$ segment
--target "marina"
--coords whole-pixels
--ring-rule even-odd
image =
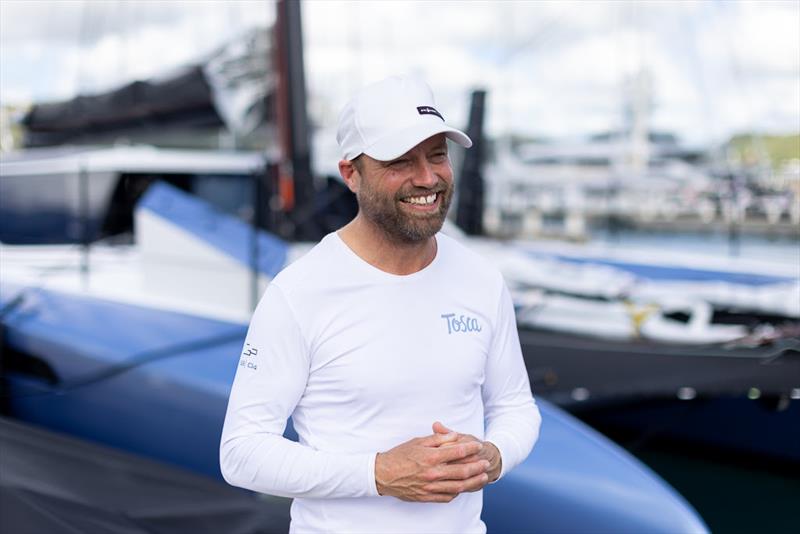
[[[102,427],[72,427],[70,413],[86,414],[85,408],[70,408],[66,400],[90,386],[116,380],[139,368],[144,370],[160,361],[168,354],[200,350],[207,345],[231,352],[241,341],[252,301],[252,287],[262,287],[270,275],[308,249],[309,245],[300,243],[288,247],[278,239],[265,236],[255,241],[259,247],[251,248],[253,232],[247,225],[172,188],[154,183],[150,189],[151,198],[145,197],[130,216],[140,234],[129,244],[94,244],[86,248],[80,245],[4,245],[2,250],[3,266],[3,305],[6,328],[4,340],[19,347],[69,345],[88,336],[96,317],[102,316],[110,332],[118,332],[111,317],[119,313],[119,321],[126,323],[127,337],[133,343],[138,337],[131,321],[136,315],[146,322],[141,325],[147,332],[157,323],[173,337],[185,320],[174,315],[174,311],[195,315],[200,311],[209,316],[201,330],[207,334],[200,339],[176,339],[157,351],[146,347],[153,343],[152,333],[144,337],[152,341],[138,349],[127,349],[109,362],[82,363],[77,373],[63,362],[44,363],[26,350],[12,349],[6,368],[17,369],[26,374],[33,373],[40,377],[32,383],[28,378],[17,384],[11,399],[17,416],[63,430],[67,428],[93,439],[150,454],[207,472],[210,459],[216,456],[214,441],[197,436],[196,443],[205,442],[209,448],[204,454],[199,448],[192,457],[187,457],[176,442],[174,451],[154,450],[148,441],[130,440],[133,436],[106,434]],[[564,348],[575,345],[577,338],[566,333],[557,334],[552,346],[558,349],[559,357],[550,363],[559,371],[542,372],[537,360],[544,354],[542,332],[529,331],[523,327],[520,332],[523,348],[536,358],[527,362],[534,389],[542,399],[550,398],[588,420],[600,413],[584,412],[589,400],[600,400],[599,407],[615,401],[624,405],[632,400],[640,404],[641,397],[657,398],[676,397],[692,383],[693,399],[683,400],[700,404],[706,396],[734,392],[747,392],[757,384],[766,394],[777,398],[782,394],[791,396],[795,372],[768,373],[760,378],[755,373],[739,370],[738,365],[748,366],[748,360],[728,351],[726,364],[718,355],[704,359],[702,354],[708,348],[695,345],[690,356],[682,358],[674,348],[662,348],[663,370],[656,363],[659,358],[652,346],[640,349],[639,353],[630,354],[630,347],[617,338],[604,353],[598,346],[599,339],[585,343],[588,352],[577,353],[572,361]],[[168,179],[170,173],[184,177],[197,163],[197,158],[181,158],[182,153],[158,152],[159,157],[149,157],[150,167],[142,164],[136,150],[127,164],[119,149],[113,159],[130,184],[135,183],[135,172],[150,177],[157,173]],[[60,340],[24,341],[30,334],[23,334],[32,325],[27,317],[35,317],[33,310],[45,306],[50,309],[48,321],[57,320],[56,310],[64,309],[74,330],[83,295],[89,296],[97,310],[86,315],[86,333],[71,332],[63,326],[40,331],[58,333]],[[224,165],[231,170],[231,183],[259,160],[251,157],[213,159],[209,156],[202,166],[215,169],[217,176]],[[95,160],[102,171],[99,176],[117,175],[108,165],[109,158],[101,154],[97,157],[72,158],[72,162],[83,161],[87,177],[93,177],[92,165]],[[35,382],[43,379],[58,393],[60,410],[37,407],[44,399],[38,400],[45,392]],[[777,451],[766,448],[760,454],[779,455],[797,451],[791,445],[797,437],[780,431],[776,439]],[[764,284],[793,281],[781,267],[774,267],[753,280]],[[34,174],[42,177],[41,161],[11,162],[4,165],[4,177],[8,179],[26,165],[37,170]],[[776,428],[791,431],[797,410],[776,411],[777,416],[786,420],[778,422]],[[193,282],[180,273],[188,266],[201,267],[200,278]],[[572,293],[582,293],[584,298],[599,287],[585,284],[573,287]],[[182,235],[158,220],[166,218],[173,224],[189,224]],[[59,181],[64,168],[49,157],[44,160],[56,171],[53,175]],[[212,245],[186,247],[181,241],[194,241],[207,234],[211,237],[202,239]],[[746,349],[752,354],[775,352],[776,343],[768,343],[764,349]],[[194,287],[209,284],[217,292],[198,292]],[[143,435],[165,435],[166,429],[143,431]],[[259,264],[259,277],[254,281],[250,265]],[[607,277],[601,286],[608,292],[620,287],[609,284]],[[726,379],[721,370],[728,369],[739,381]],[[120,340],[115,333],[104,342],[118,344]],[[742,449],[742,444],[733,442],[718,445]],[[142,314],[146,308],[152,308],[152,319]],[[176,250],[186,251],[179,260],[173,255]],[[650,429],[634,426],[634,431],[649,433]],[[14,325],[30,325],[18,333]],[[600,362],[600,369],[589,365],[590,361]],[[185,285],[175,285],[175,279],[184,279]],[[81,399],[83,394],[75,398],[78,403],[92,402]],[[571,369],[578,372],[575,377],[564,371]],[[184,254],[194,249],[191,260]],[[132,305],[133,316],[124,310]],[[108,219],[100,210],[98,219]],[[496,250],[486,255],[499,257]],[[723,413],[737,413],[723,407]],[[39,419],[45,413],[50,414],[46,420]],[[740,271],[738,278],[748,280]],[[790,304],[787,313],[795,313]],[[123,355],[132,352],[132,360]],[[86,350],[76,347],[79,355]],[[127,304],[121,308],[114,301]],[[168,421],[174,417],[165,412]],[[689,382],[687,371],[694,377]],[[197,180],[192,189],[203,182]],[[561,254],[571,252],[562,248]]]
[[[275,21],[242,31],[178,67],[145,79],[128,79],[96,91],[33,103],[16,116],[11,131],[4,108],[0,159],[0,494],[0,531],[218,532],[283,532],[288,528],[290,499],[236,491],[224,484],[219,466],[219,440],[230,388],[254,308],[273,277],[355,216],[358,206],[336,169],[338,153],[329,109],[350,82],[329,78],[324,95],[320,48],[306,47],[320,37],[319,14],[326,6],[280,0],[269,6]],[[535,450],[520,466],[484,490],[483,518],[490,532],[790,532],[796,523],[795,503],[800,495],[800,137],[793,131],[765,135],[739,134],[705,143],[683,141],[653,105],[668,88],[642,57],[616,76],[614,120],[591,121],[591,130],[550,137],[516,129],[519,73],[503,78],[533,41],[526,32],[516,51],[491,71],[497,79],[445,91],[444,114],[463,118],[474,145],[469,151],[451,150],[457,192],[442,232],[484,257],[502,273],[512,298],[525,367],[544,422]],[[474,315],[450,313],[434,318],[449,332],[478,332],[482,327]],[[344,49],[356,59],[370,57],[355,33]],[[478,47],[487,57],[496,52],[485,38]],[[390,49],[375,46],[391,58],[413,57]],[[491,12],[512,13],[530,6],[507,6]],[[298,440],[291,418],[283,436]],[[549,19],[555,29],[577,13],[565,17]],[[547,119],[547,108],[529,119]],[[86,480],[76,489],[67,481]]]
[[[242,344],[250,302],[237,301],[231,285],[221,287],[230,298],[203,299],[196,280],[140,268],[150,263],[169,264],[174,250],[183,250],[181,267],[202,266],[219,274],[214,288],[225,282],[243,282],[233,269],[249,265],[246,243],[235,240],[249,237],[244,224],[227,215],[209,211],[208,205],[172,187],[158,183],[149,189],[136,210],[137,248],[93,246],[87,272],[81,269],[81,251],[74,248],[38,246],[38,253],[19,246],[3,247],[4,275],[2,291],[5,330],[4,341],[10,369],[5,370],[13,417],[128,450],[218,478],[217,452],[218,436],[228,381],[236,367],[226,355]],[[525,464],[508,476],[507,485],[487,494],[486,520],[503,530],[504,511],[513,506],[515,522],[527,516],[555,529],[564,527],[586,529],[595,521],[618,525],[620,529],[665,531],[702,529],[702,524],[676,493],[609,441],[543,399],[540,406],[552,429],[539,443],[538,462]],[[631,515],[625,499],[614,499],[595,512],[595,501],[572,486],[578,480],[603,486],[620,485],[650,495],[655,507],[645,516]],[[586,510],[565,523],[562,514],[547,512],[554,507],[563,510]],[[103,401],[112,391],[128,392],[120,404]],[[285,245],[274,239],[264,242],[272,257]],[[604,458],[602,471],[581,459],[588,456]],[[107,417],[127,422],[120,426],[101,423]],[[162,288],[168,279],[174,287],[168,296]],[[269,275],[269,263],[262,263],[258,273]],[[193,444],[190,455],[184,446],[188,434]],[[103,333],[95,331],[100,316],[105,326]],[[46,284],[31,284],[45,275]],[[520,495],[530,495],[533,501],[521,500]],[[142,405],[159,408],[143,411]],[[233,322],[236,311],[242,319]]]

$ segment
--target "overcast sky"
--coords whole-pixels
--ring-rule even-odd
[[[771,2],[709,1],[622,1],[618,2],[448,1],[439,2],[307,0],[303,6],[306,72],[311,112],[316,121],[330,127],[349,93],[364,83],[398,72],[416,72],[426,77],[436,93],[440,109],[456,126],[466,122],[469,90],[481,86],[489,91],[488,130],[493,134],[509,131],[552,137],[572,137],[620,126],[626,83],[636,72],[647,71],[652,81],[652,126],[676,132],[692,144],[721,139],[736,131],[800,132],[800,0]],[[0,104],[61,99],[114,87],[131,80],[147,78],[200,58],[219,45],[254,26],[268,27],[275,18],[272,1],[32,1],[0,0]]]

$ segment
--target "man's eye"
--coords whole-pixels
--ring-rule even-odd
[[[405,159],[398,159],[400,160],[395,160],[390,163],[390,166],[395,167],[401,166],[407,163],[409,161]]]
[[[447,153],[445,152],[439,152],[434,154],[431,156],[431,160],[439,162],[442,161],[447,158]]]

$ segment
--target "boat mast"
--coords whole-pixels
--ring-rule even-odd
[[[276,66],[278,73],[276,101],[277,107],[277,118],[281,151],[279,186],[282,210],[289,215],[284,236],[302,240],[318,238],[314,229],[313,211],[314,186],[310,163],[311,148],[309,126],[306,108],[306,94],[302,40],[301,3],[293,0],[278,0],[275,33]]]
[[[476,90],[472,93],[470,113],[467,133],[473,142],[472,148],[465,153],[458,185],[458,196],[456,218],[456,224],[469,235],[483,235],[484,193],[485,187],[482,172],[485,151],[483,135],[486,90]]]

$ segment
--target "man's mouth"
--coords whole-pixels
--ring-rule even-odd
[[[411,196],[401,199],[401,201],[406,203],[423,206],[432,205],[436,202],[440,193],[439,192],[426,195],[415,196]]]

